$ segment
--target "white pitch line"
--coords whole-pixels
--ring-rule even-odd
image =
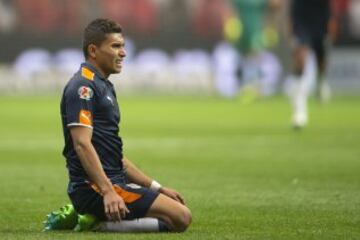
[[[281,143],[286,143],[288,139],[282,136],[273,136],[269,135],[259,136],[238,136],[226,136],[218,137],[213,136],[169,137],[155,137],[151,138],[147,137],[143,138],[129,138],[123,139],[124,144],[124,148],[129,148],[133,149],[140,148],[156,147],[167,148],[177,147],[180,145],[202,146],[207,145],[216,145],[222,142],[232,141],[235,144],[240,144],[243,142],[247,144],[251,143],[255,145],[271,144],[276,137],[277,139],[275,142],[279,143],[279,137]],[[51,150],[62,151],[63,145],[64,144],[62,139],[12,139],[6,140],[2,139],[0,142],[0,151],[21,151],[44,150]]]
[[[0,151],[20,151],[43,150],[57,150],[61,151],[64,144],[62,140],[48,139],[44,139],[40,140],[38,139],[34,140],[28,139],[12,139],[10,140],[0,140]],[[157,146],[166,147],[175,147],[179,145],[188,144],[199,144],[204,143],[205,139],[203,138],[191,138],[130,138],[124,139],[124,147],[129,148],[144,148]],[[211,141],[215,141],[214,137]]]

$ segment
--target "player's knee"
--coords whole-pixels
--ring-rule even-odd
[[[173,224],[174,222],[174,229],[172,229],[176,232],[183,232],[188,228],[191,223],[192,219],[192,216],[190,211],[187,207],[183,207],[177,216],[175,220],[174,218]]]

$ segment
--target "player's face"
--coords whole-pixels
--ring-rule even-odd
[[[96,59],[95,59],[106,78],[111,74],[116,73],[120,73],[122,68],[123,60],[126,55],[125,46],[125,42],[123,36],[119,33],[112,33],[107,35],[107,37],[97,49],[96,54]]]

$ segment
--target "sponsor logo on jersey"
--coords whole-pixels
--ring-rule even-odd
[[[79,97],[82,99],[89,100],[93,97],[93,90],[90,88],[85,86],[81,86],[78,90]]]
[[[110,101],[112,105],[114,105],[113,100],[110,96],[106,96],[106,98]]]

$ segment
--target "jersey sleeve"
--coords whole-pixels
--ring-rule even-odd
[[[85,81],[80,81],[67,89],[65,94],[66,94],[65,102],[66,114],[66,123],[67,127],[80,126],[87,127],[93,129],[93,116],[95,101],[94,86],[91,81],[83,80]]]

